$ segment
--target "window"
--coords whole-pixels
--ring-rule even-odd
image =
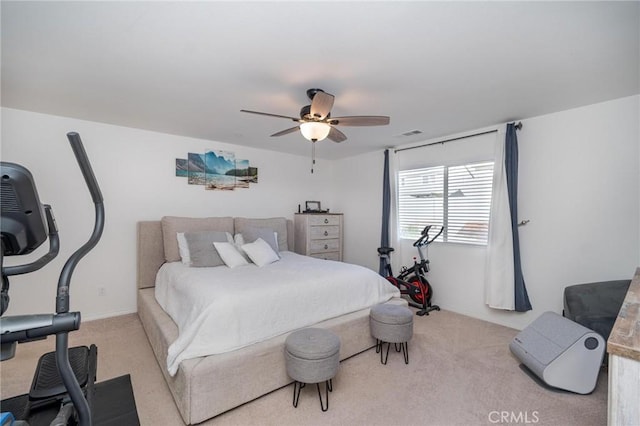
[[[453,166],[442,166],[400,171],[398,175],[398,192],[399,234],[401,238],[417,239],[425,225],[444,226],[444,231],[437,241],[487,245],[493,178],[493,161]]]

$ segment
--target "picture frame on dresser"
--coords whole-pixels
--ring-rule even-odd
[[[321,212],[321,202],[319,201],[305,201],[305,212]]]

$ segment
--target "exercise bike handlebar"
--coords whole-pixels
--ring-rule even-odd
[[[413,247],[422,247],[432,243],[443,233],[444,227],[440,225],[440,230],[433,238],[429,239],[429,232],[434,225],[427,225],[423,230],[420,238],[413,243]]]

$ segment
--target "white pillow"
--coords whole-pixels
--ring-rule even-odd
[[[242,246],[249,242],[251,243],[256,241],[259,238],[263,239],[264,241],[268,243],[275,253],[279,256],[278,243],[278,239],[277,232],[273,231],[269,229],[260,229],[254,230],[253,235],[248,237],[241,233],[238,233],[233,237],[236,248],[244,255],[245,254],[242,249]]]
[[[181,262],[189,267],[191,263],[190,259],[190,255],[186,239],[183,232],[181,232],[176,234],[178,243],[179,253],[181,258]]]
[[[270,264],[279,260],[278,254],[274,251],[270,245],[261,238],[259,238],[252,243],[242,245],[242,249],[249,257],[253,263],[260,267]]]
[[[214,242],[213,244],[219,255],[223,261],[228,267],[233,268],[249,264],[247,261],[232,243],[226,242]]]

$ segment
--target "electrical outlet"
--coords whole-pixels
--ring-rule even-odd
[[[99,287],[98,290],[98,295],[101,296],[105,296],[106,294],[106,289],[103,287]]]

